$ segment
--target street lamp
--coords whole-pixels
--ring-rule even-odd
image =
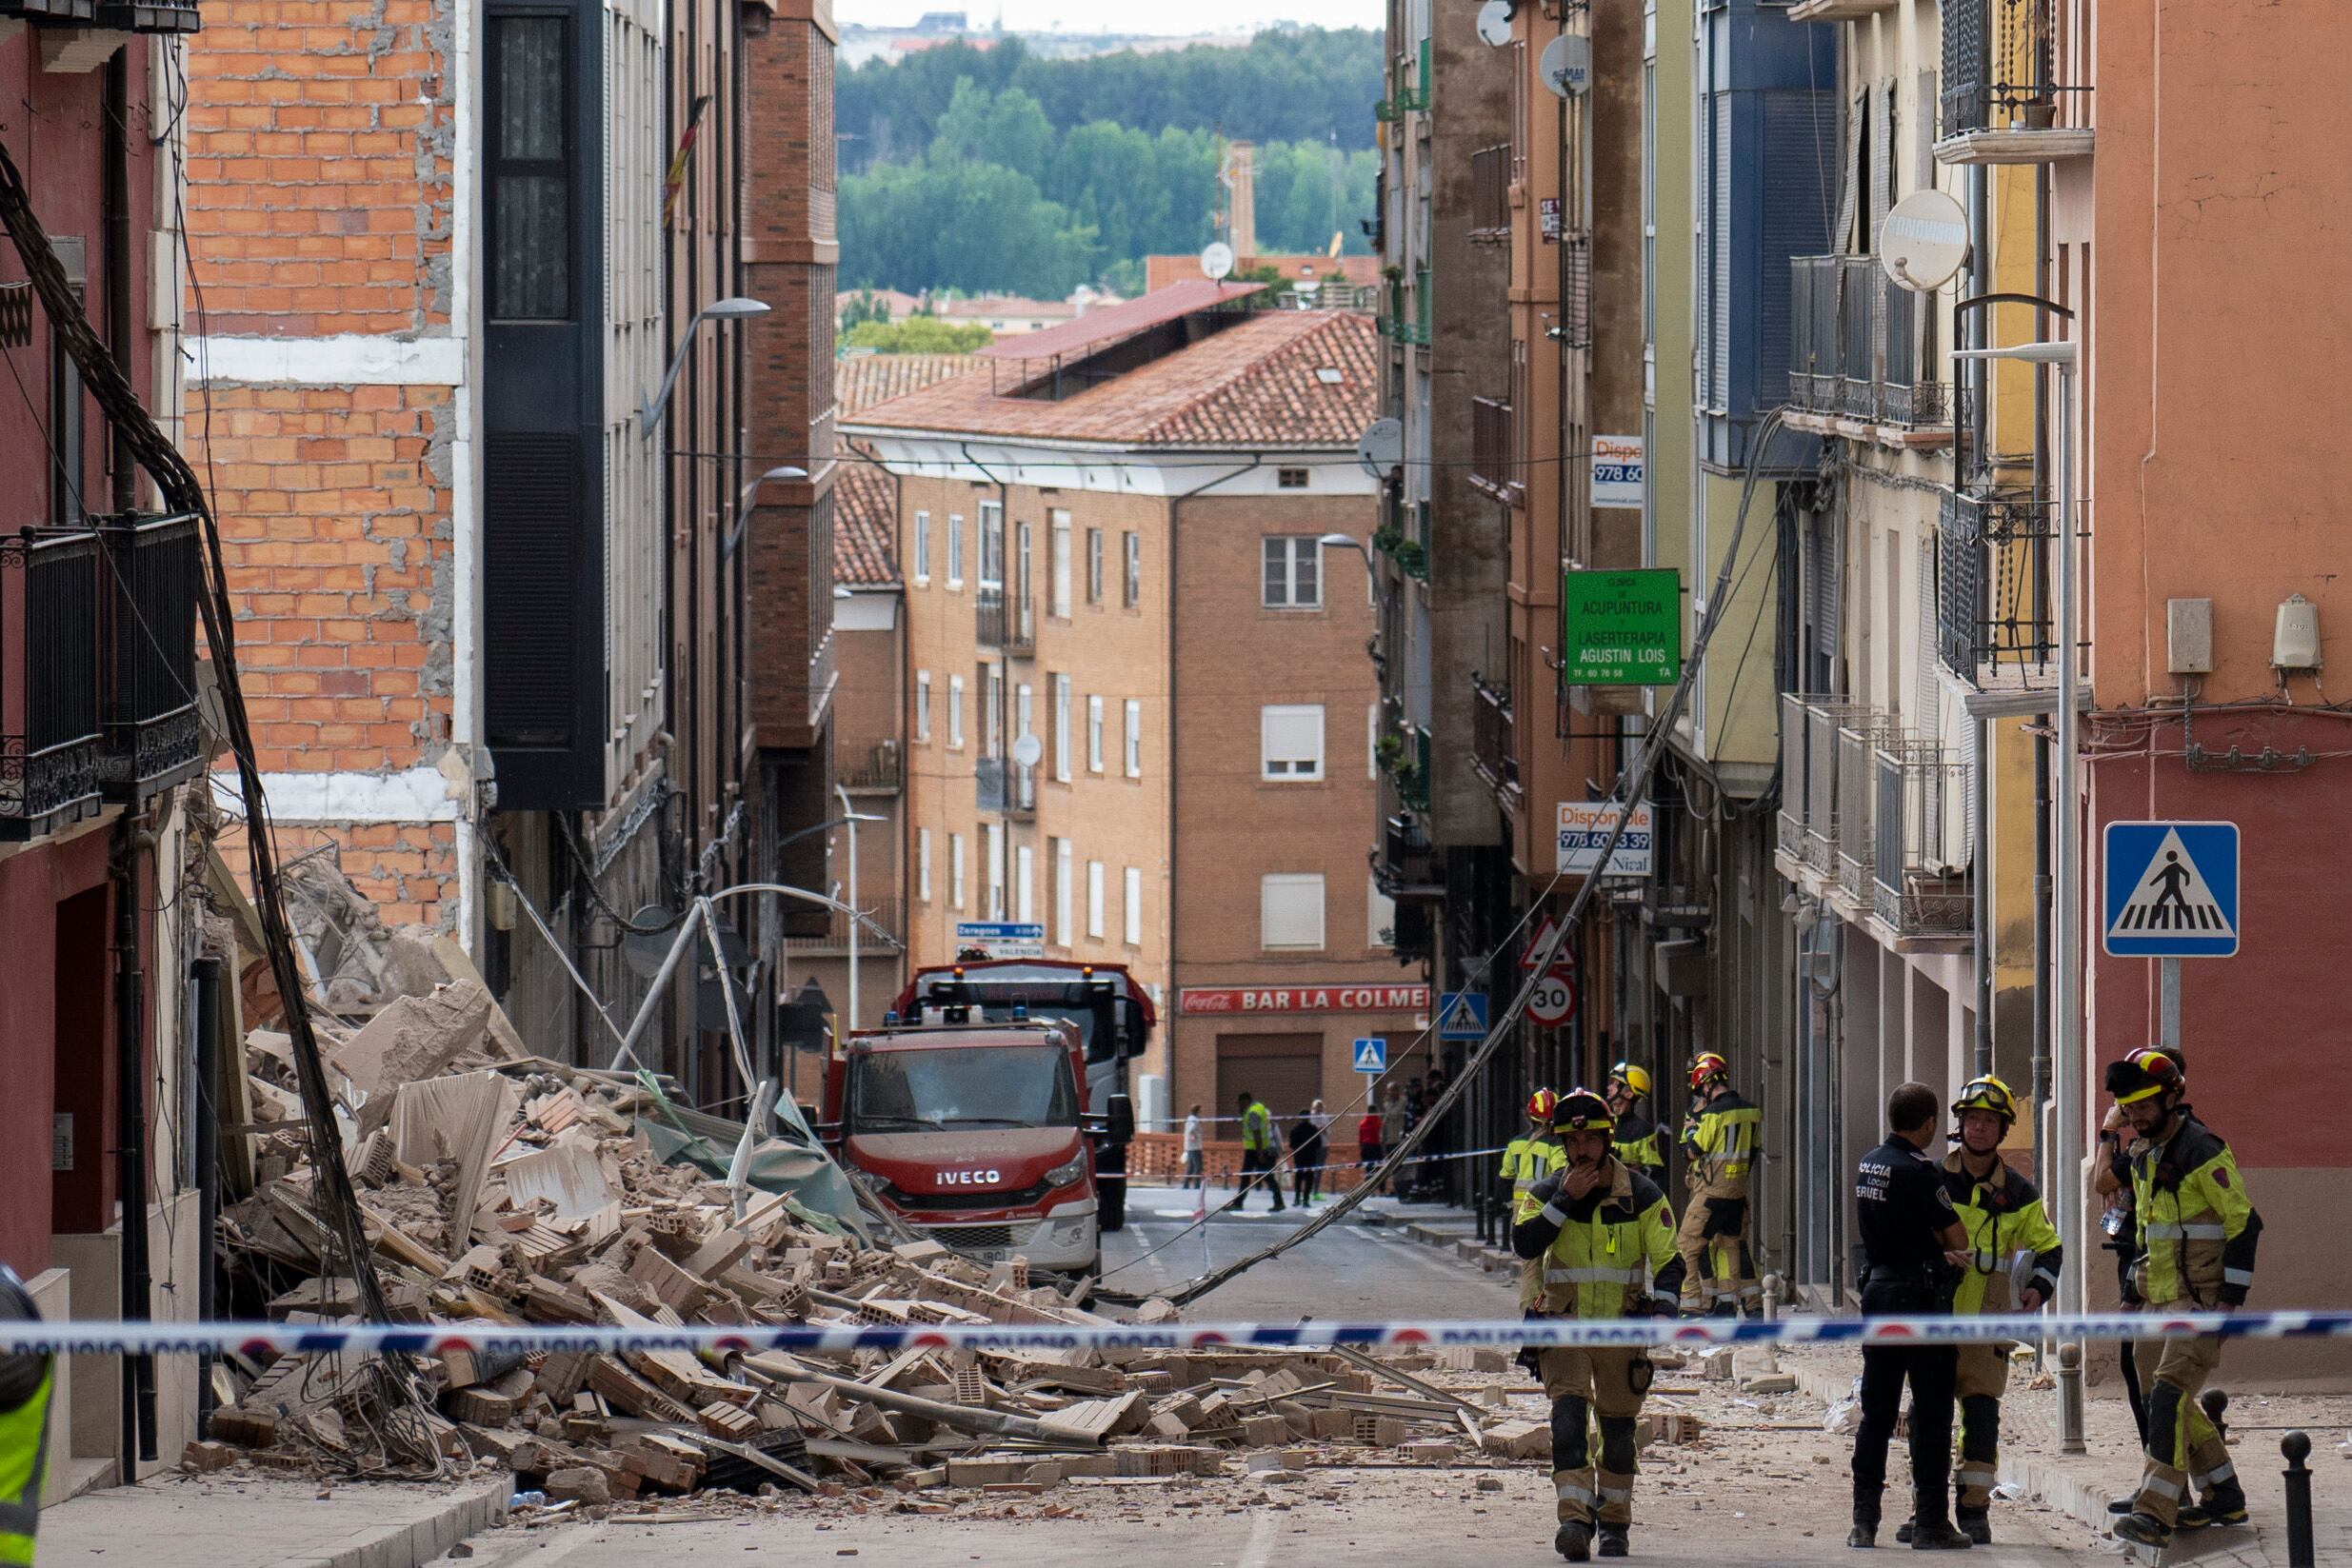
[[[1343,532],[1331,532],[1320,536],[1317,541],[1318,547],[1347,547],[1358,551],[1365,559],[1367,574],[1367,605],[1378,607],[1377,584],[1377,571],[1371,549],[1368,544],[1353,535]]]
[[[640,408],[640,434],[645,435],[651,432],[667,405],[694,333],[705,320],[729,321],[756,317],[768,313],[771,308],[765,302],[743,297],[731,297],[719,300],[697,310],[682,335],[677,351],[667,370],[657,394]]]
[[[2054,920],[2056,924],[2052,1002],[2059,1041],[2054,1082],[2051,1176],[2056,1183],[2061,1223],[2073,1224],[2083,1216],[2083,1136],[2085,1112],[2082,1029],[2081,857],[2078,784],[2078,608],[2074,530],[2073,431],[2078,347],[2071,341],[2042,341],[2006,347],[1955,350],[1954,359],[2006,360],[2058,367],[2061,392],[2058,424],[2057,641],[2058,662]],[[2083,1414],[2079,1346],[2072,1378],[2062,1355],[2059,1433],[2063,1451],[2083,1451]],[[2085,1257],[2070,1258],[2059,1283],[2058,1309],[2063,1316],[2083,1312]]]

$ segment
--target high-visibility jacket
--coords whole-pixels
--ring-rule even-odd
[[[54,1370],[51,1358],[0,1351],[0,1566],[30,1568],[33,1561],[45,1464],[45,1439]],[[0,1264],[0,1320],[28,1321],[38,1318],[31,1300],[11,1271]]]
[[[2055,1295],[2063,1260],[2062,1239],[2050,1221],[2041,1196],[2032,1182],[1997,1160],[1986,1179],[1970,1177],[1957,1149],[1943,1160],[1944,1181],[1958,1219],[1967,1235],[1971,1262],[1958,1284],[1951,1310],[1956,1314],[2003,1313],[2018,1307],[2010,1293],[2012,1259],[2022,1250],[2035,1255],[2030,1280],[2046,1300]]]
[[[1705,1198],[1745,1199],[1751,1168],[1758,1152],[1762,1110],[1726,1087],[1706,1102],[1687,1125],[1684,1152],[1691,1162],[1691,1182],[1694,1193]]]
[[[1611,1151],[1621,1162],[1653,1177],[1664,1168],[1664,1163],[1658,1127],[1652,1120],[1635,1111],[1617,1117]]]
[[[2256,1251],[2262,1221],[2250,1201],[2229,1146],[2183,1105],[2154,1139],[2137,1141],[2129,1153],[2141,1245],[2140,1292],[2150,1307],[2242,1305],[2253,1282]]]
[[[1274,1147],[1272,1116],[1263,1102],[1252,1102],[1246,1109],[1243,1118],[1243,1143],[1246,1150],[1270,1152]]]
[[[1605,1181],[1578,1201],[1562,1194],[1563,1173],[1550,1174],[1533,1187],[1521,1206],[1534,1209],[1513,1228],[1513,1251],[1524,1260],[1541,1260],[1540,1294],[1534,1302],[1545,1315],[1615,1319],[1634,1312],[1645,1295],[1672,1298],[1679,1292],[1684,1265],[1675,1246],[1675,1220],[1664,1193],[1649,1179],[1612,1159]]]
[[[1514,1195],[1525,1192],[1545,1176],[1565,1163],[1565,1152],[1563,1146],[1548,1137],[1529,1133],[1511,1141],[1503,1153],[1498,1172],[1500,1179],[1511,1182]]]

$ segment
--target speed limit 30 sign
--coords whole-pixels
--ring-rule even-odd
[[[1533,990],[1526,1010],[1526,1016],[1532,1022],[1545,1027],[1556,1027],[1567,1022],[1575,1014],[1580,997],[1574,968],[1558,964],[1545,972]]]

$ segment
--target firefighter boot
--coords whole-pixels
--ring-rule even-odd
[[[1599,1528],[1597,1554],[1601,1558],[1624,1558],[1629,1556],[1629,1527],[1623,1524],[1603,1523]]]
[[[1555,1549],[1565,1558],[1570,1561],[1582,1562],[1589,1559],[1593,1527],[1585,1521],[1579,1519],[1561,1522],[1555,1537]]]

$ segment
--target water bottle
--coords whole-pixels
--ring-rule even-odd
[[[510,1512],[528,1507],[536,1508],[547,1506],[548,1499],[543,1490],[530,1490],[513,1493],[509,1498],[508,1506]]]

